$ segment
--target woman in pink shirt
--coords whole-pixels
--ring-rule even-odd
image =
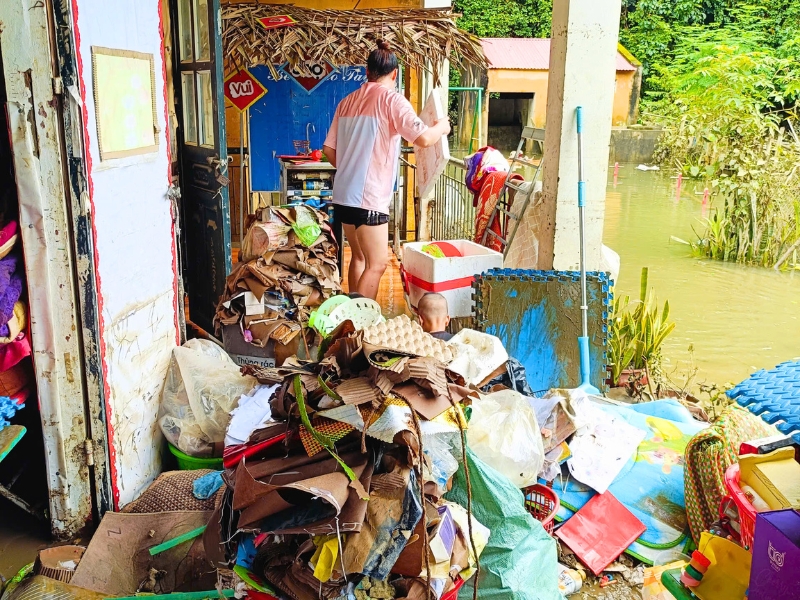
[[[348,272],[349,291],[374,299],[387,264],[389,211],[399,163],[400,137],[420,147],[431,146],[451,131],[448,119],[442,119],[429,128],[419,119],[408,101],[397,90],[398,60],[386,41],[377,41],[378,47],[370,53],[367,62],[367,83],[343,99],[338,106],[323,147],[326,157],[337,169],[333,190],[334,220],[340,222],[351,249],[351,260]]]

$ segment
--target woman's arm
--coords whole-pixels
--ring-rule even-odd
[[[443,118],[430,127],[417,137],[417,139],[413,141],[413,145],[424,148],[429,147],[435,144],[444,136],[448,135],[451,130],[449,118]]]
[[[323,152],[329,163],[334,167],[336,167],[336,153],[335,149],[326,145],[323,145]]]

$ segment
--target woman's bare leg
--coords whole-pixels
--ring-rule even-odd
[[[358,291],[358,286],[366,265],[364,255],[361,248],[355,226],[348,224],[343,224],[343,229],[345,237],[349,243],[351,250],[351,257],[348,270],[348,290],[350,293]]]
[[[355,231],[359,246],[365,259],[365,267],[359,279],[357,292],[366,297],[376,299],[381,279],[386,269],[388,260],[388,223],[380,225],[363,225],[359,227]]]

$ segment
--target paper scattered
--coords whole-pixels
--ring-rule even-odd
[[[601,494],[605,492],[635,452],[647,433],[629,424],[623,419],[600,409],[591,402],[585,402],[580,404],[580,416],[582,421],[589,424],[573,438],[569,445],[572,455],[568,462],[570,473],[579,481],[591,487]]]
[[[253,431],[264,427],[271,419],[270,400],[279,386],[275,385],[270,386],[264,385],[259,385],[251,391],[250,395],[244,395],[240,398],[238,406],[231,412],[231,420],[225,438],[225,446],[237,445],[246,443]]]

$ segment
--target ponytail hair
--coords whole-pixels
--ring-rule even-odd
[[[389,43],[384,40],[377,40],[377,48],[370,53],[367,62],[367,76],[369,81],[374,81],[383,77],[389,74],[398,68],[398,60],[396,55],[391,49]]]

